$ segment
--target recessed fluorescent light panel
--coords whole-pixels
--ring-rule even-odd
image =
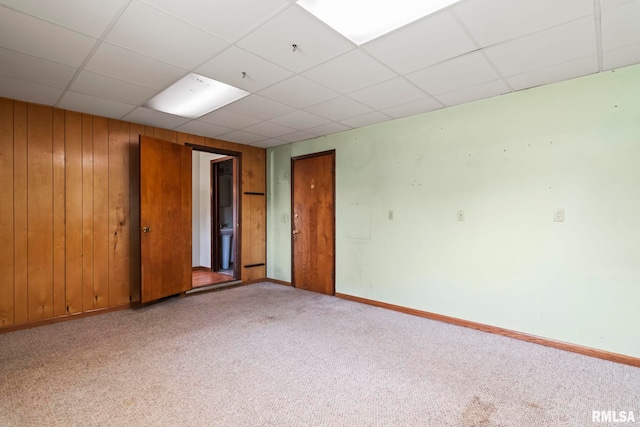
[[[297,0],[298,4],[337,31],[358,45],[362,44],[446,7],[456,3],[461,0]]]
[[[190,73],[147,102],[144,106],[148,108],[187,118],[194,119],[251,94],[243,90],[194,73]]]

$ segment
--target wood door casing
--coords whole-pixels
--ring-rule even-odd
[[[219,192],[219,168],[221,163],[231,161],[232,169],[232,190],[231,194],[232,212],[232,217],[230,225],[233,229],[232,242],[232,247],[237,248],[238,243],[239,223],[238,176],[239,154],[235,155],[231,155],[211,160],[211,184],[212,192],[211,199],[212,203],[211,208],[211,254],[212,258],[211,263],[212,271],[215,272],[221,270],[221,254],[220,250],[221,242],[221,237],[219,233],[220,225],[222,221],[219,214],[220,193]],[[234,264],[233,273],[233,277],[237,279],[239,275],[238,251],[236,250],[234,256],[230,261]]]
[[[192,182],[192,159],[191,148],[175,143],[140,135],[140,190],[141,240],[141,302],[143,303],[187,291],[192,287],[191,263],[192,259],[192,218],[191,214]],[[148,232],[143,232],[143,227],[151,228]]]
[[[331,295],[335,293],[334,271],[335,267],[335,185],[334,174],[335,150],[306,156],[292,157],[292,283],[293,287]]]

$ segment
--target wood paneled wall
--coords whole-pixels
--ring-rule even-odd
[[[182,144],[187,143],[241,152],[242,193],[241,216],[241,280],[250,281],[266,277],[266,266],[244,268],[244,266],[266,263],[266,197],[244,194],[248,192],[266,193],[266,153],[264,149],[28,103],[0,97],[0,328],[120,306],[140,300],[139,170],[139,135],[144,134]]]

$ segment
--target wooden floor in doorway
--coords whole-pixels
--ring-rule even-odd
[[[200,270],[197,270],[192,272],[192,286],[195,287],[205,286],[224,283],[234,281],[234,277],[229,275],[213,272],[204,271]]]

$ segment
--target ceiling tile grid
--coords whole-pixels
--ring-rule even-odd
[[[363,45],[363,49],[400,74],[406,74],[455,57],[476,49],[476,45],[464,29],[447,10],[433,15]]]
[[[275,138],[296,132],[296,130],[294,129],[266,121],[248,127],[244,129],[244,131],[254,133],[258,135],[265,136],[271,138]]]
[[[123,117],[124,120],[131,122],[162,128],[174,129],[190,121],[190,119],[180,117],[166,113],[153,110],[144,107],[140,107]]]
[[[111,43],[184,69],[192,69],[227,47],[228,43],[197,28],[143,3],[134,0],[120,17],[107,36],[105,40]]]
[[[4,5],[49,22],[95,37],[100,37],[120,11],[128,2],[128,0],[103,0],[97,1],[75,0],[59,0],[53,1],[31,0],[0,0],[0,5]]]
[[[134,109],[136,105],[131,105],[109,100],[71,91],[67,91],[58,104],[59,107],[67,110],[80,111],[95,115],[117,119],[125,115]]]
[[[270,120],[271,122],[294,129],[299,130],[309,129],[310,128],[319,126],[330,123],[330,120],[318,116],[302,110],[297,110]]]
[[[338,121],[365,114],[373,111],[373,109],[345,96],[341,96],[316,104],[305,109],[308,112],[330,120]]]
[[[264,147],[296,142],[314,137],[370,125],[608,70],[640,63],[640,0],[465,0],[358,46],[290,0],[217,0],[211,3],[198,0],[104,0],[96,3],[83,0],[0,0],[0,96]],[[250,95],[194,120],[143,108],[146,101],[192,71],[248,91]]]
[[[484,0],[462,1],[452,9],[482,48],[545,30],[561,24],[587,16],[593,16],[593,0]]]
[[[85,67],[85,70],[116,79],[125,81],[134,84],[155,89],[159,91],[163,90],[186,74],[185,70],[179,68],[174,66],[123,48],[107,43],[102,43],[95,52]]]
[[[79,67],[93,48],[97,40],[88,36],[7,8],[1,8],[0,13],[0,46],[11,50],[71,66]]]
[[[485,51],[488,57],[505,77],[528,72],[584,57],[597,54],[596,35],[593,17],[590,16],[564,24],[527,36],[489,47]]]
[[[262,120],[230,111],[223,108],[214,111],[203,116],[197,120],[217,125],[230,127],[236,129],[241,129],[260,122]]]
[[[195,70],[196,72],[207,77],[212,78],[254,93],[264,88],[279,82],[293,75],[293,73],[273,63],[248,52],[235,46],[232,46]]]
[[[142,104],[155,95],[156,91],[147,87],[138,85],[87,71],[82,71],[76,78],[70,88],[72,91],[127,104],[136,105]]]
[[[499,77],[491,66],[480,52],[475,52],[470,54],[464,55],[419,71],[409,74],[408,79],[431,95],[436,95],[452,91],[498,79]]]
[[[361,50],[353,50],[349,52],[315,67],[303,73],[302,75],[335,91],[342,94],[347,94],[399,76],[394,72]]]
[[[226,127],[213,124],[197,120],[194,120],[189,122],[175,128],[175,130],[186,133],[188,133],[214,138],[218,137],[221,135],[231,132],[233,129]]]
[[[381,110],[409,102],[418,100],[426,97],[426,94],[403,78],[398,78],[355,92],[348,96],[375,110]]]
[[[477,85],[439,95],[437,98],[448,107],[500,95],[510,92],[509,87],[501,80],[496,80],[489,82]]]
[[[198,0],[143,0],[147,3],[201,29],[232,43],[291,4],[288,0],[220,0],[205,2]]]
[[[62,89],[44,85],[33,82],[15,79],[8,77],[0,76],[0,93],[2,97],[18,99],[26,102],[30,102],[48,105],[54,105],[64,92]]]
[[[327,100],[338,96],[338,94],[325,87],[300,76],[295,76],[259,92],[260,95],[285,104],[298,108],[304,108]]]
[[[253,53],[292,71],[299,73],[348,51],[354,49],[355,45],[298,6],[293,5],[239,41],[237,45]]]
[[[4,48],[0,48],[0,75],[20,80],[63,89],[67,86],[77,71],[77,68],[32,56],[20,53]]]
[[[233,142],[252,145],[253,144],[268,139],[267,137],[261,136],[253,133],[247,132],[240,130],[237,130],[221,135],[220,138]]]
[[[631,54],[631,58],[637,58],[640,42],[640,31],[637,29],[640,21],[640,0],[624,2],[617,7],[605,10],[602,13],[601,21],[602,41],[602,46],[605,58],[609,52],[625,50]]]

